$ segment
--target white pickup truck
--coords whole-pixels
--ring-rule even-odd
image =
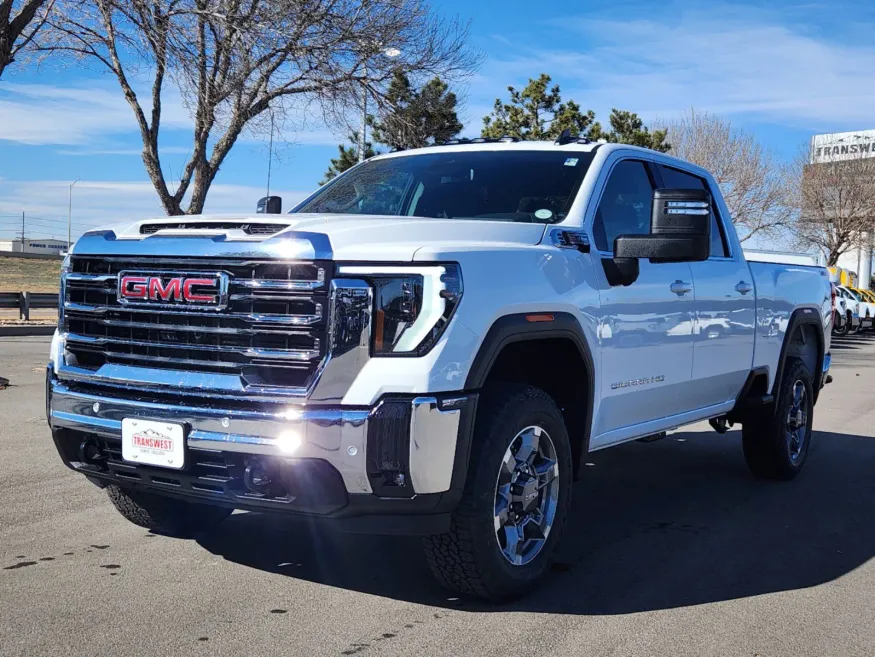
[[[47,374],[47,415],[62,461],[105,490],[123,516],[145,527],[178,535],[207,530],[237,509],[304,515],[351,531],[422,535],[426,559],[442,584],[465,594],[498,601],[524,593],[542,577],[571,513],[571,489],[587,453],[706,419],[721,433],[740,422],[744,455],[755,476],[789,480],[801,470],[810,449],[813,409],[830,364],[831,290],[826,271],[815,267],[746,262],[719,190],[709,172],[663,154],[624,145],[594,144],[566,136],[554,143],[477,140],[377,156],[344,173],[285,214],[159,218],[85,233],[64,263],[60,315]],[[274,211],[279,199],[270,198],[260,206]]]

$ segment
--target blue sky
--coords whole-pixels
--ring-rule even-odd
[[[480,71],[458,90],[465,101],[461,112],[468,134],[478,134],[482,117],[510,83],[517,86],[545,71],[561,85],[563,94],[606,119],[612,106],[637,112],[648,121],[671,117],[692,107],[717,113],[750,131],[785,158],[792,158],[812,134],[875,128],[875,2],[773,2],[765,9],[759,3],[680,1],[655,3],[636,0],[598,0],[539,3],[517,0],[446,0],[436,3],[439,11],[471,20],[471,44],[487,56]],[[161,214],[143,167],[135,121],[112,79],[92,71],[46,66],[39,70],[7,72],[0,84],[0,240],[20,228],[20,211],[27,213],[29,235],[66,234],[68,182],[81,178],[74,191],[74,235],[88,227],[116,219]],[[325,126],[308,126],[289,135],[274,164],[272,191],[283,195],[287,205],[315,188],[343,135]],[[221,170],[207,201],[207,210],[217,212],[249,211],[263,193],[266,181],[267,145],[253,136],[240,140]],[[161,147],[169,178],[180,170],[190,143],[190,118],[179,98],[171,95],[165,100]]]

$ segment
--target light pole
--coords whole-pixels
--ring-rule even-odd
[[[68,212],[68,245],[67,252],[69,253],[71,246],[71,237],[72,215],[72,194],[73,188],[77,182],[81,179],[77,177],[78,178],[69,185]]]
[[[365,159],[367,122],[367,104],[368,90],[367,85],[368,81],[367,76],[367,65],[365,62],[364,71],[363,95],[362,104],[362,114],[361,127],[359,136],[358,153],[358,161],[362,163]],[[389,59],[393,59],[401,55],[401,51],[396,48],[387,48],[380,53]]]

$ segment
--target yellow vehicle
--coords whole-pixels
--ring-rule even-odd
[[[830,280],[835,283],[850,288],[855,288],[857,284],[857,276],[855,272],[837,266],[827,267],[830,274]]]
[[[863,297],[867,302],[871,303],[875,303],[875,292],[870,290],[866,290],[855,288],[850,288],[855,292]]]

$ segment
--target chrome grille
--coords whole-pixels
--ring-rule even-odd
[[[302,262],[251,261],[186,258],[141,258],[73,256],[64,284],[63,328],[66,340],[66,365],[93,371],[110,364],[240,376],[242,388],[308,388],[328,353],[326,332],[331,262]],[[132,270],[154,273],[223,272],[229,276],[229,304],[223,311],[168,307],[128,306],[117,303],[118,272]]]

